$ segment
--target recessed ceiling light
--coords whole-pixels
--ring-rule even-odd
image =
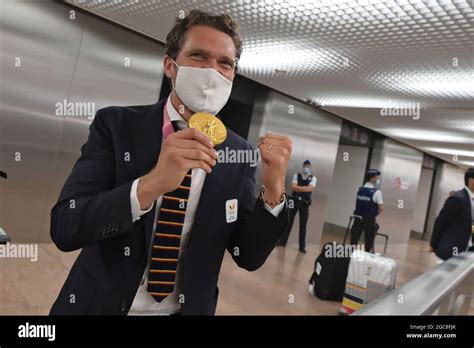
[[[275,76],[278,77],[284,77],[282,76],[286,75],[287,71],[288,70],[282,69],[274,69]]]

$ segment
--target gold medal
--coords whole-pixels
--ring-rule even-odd
[[[189,120],[188,124],[190,128],[196,128],[208,137],[214,144],[214,145],[218,145],[224,142],[227,136],[227,132],[225,127],[221,120],[215,116],[209,113],[200,112],[192,115]]]

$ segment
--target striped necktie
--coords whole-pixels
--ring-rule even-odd
[[[175,285],[177,265],[180,247],[181,236],[184,224],[185,214],[191,186],[192,170],[190,169],[177,189],[163,195],[163,199],[155,226],[148,277],[147,290],[157,302],[160,302],[173,292]],[[173,122],[173,128],[177,130],[175,122]]]

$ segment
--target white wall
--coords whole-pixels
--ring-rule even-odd
[[[423,233],[426,219],[429,200],[430,191],[434,172],[432,169],[427,169],[423,168],[421,172],[418,188],[415,206],[414,209],[412,225],[411,229],[416,232]]]
[[[98,109],[111,105],[135,105],[152,104],[157,101],[163,77],[164,48],[158,43],[81,11],[75,11],[75,20],[69,18],[70,6],[54,1],[0,1],[0,169],[8,173],[8,180],[0,182],[0,223],[15,243],[26,243],[51,242],[50,231],[50,212],[68,175],[80,155],[81,146],[86,142],[92,117]],[[92,107],[90,113],[56,116],[56,104],[66,102],[86,103]],[[12,62],[15,57],[21,57],[21,67],[16,67]],[[124,66],[124,57],[130,58],[131,66]],[[17,161],[16,154],[21,154],[21,161]]]
[[[338,150],[332,183],[328,197],[328,205],[325,222],[344,227],[346,227],[348,222],[349,216],[352,214],[355,207],[356,193],[358,188],[362,185],[368,156],[369,149],[364,147],[344,145],[340,144]],[[344,155],[348,156],[348,160],[344,161]]]
[[[381,215],[377,217],[377,221],[380,226],[380,232],[389,235],[389,244],[399,244],[406,245],[409,241],[418,187],[422,166],[423,156],[422,152],[397,142],[391,139],[386,138],[376,142],[375,147],[381,149],[380,163],[375,163],[373,157],[371,161],[371,167],[381,170],[381,190],[383,195],[384,211]],[[378,238],[375,243],[381,242],[382,238]]]

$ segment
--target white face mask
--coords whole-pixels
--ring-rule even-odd
[[[180,66],[173,60],[174,63],[178,69],[174,88],[178,96],[185,105],[188,108],[194,112],[207,112],[215,115],[222,109],[227,102],[230,96],[232,88],[232,82],[223,76],[213,68],[197,68],[184,66]]]

